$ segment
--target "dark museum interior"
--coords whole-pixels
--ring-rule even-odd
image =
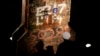
[[[93,4],[96,2],[92,1],[94,2],[90,1],[92,2],[89,1],[89,2],[85,0],[72,0],[71,5],[71,16],[69,24],[70,26],[76,33],[75,41],[66,41],[65,39],[64,43],[62,43],[59,47],[56,55],[54,55],[52,51],[53,51],[51,47],[48,47],[48,49],[45,53],[45,51],[39,51],[41,52],[36,55],[39,56],[61,56],[59,55],[64,56],[70,56],[74,54],[75,55],[90,55],[94,54],[96,56],[98,55],[98,52],[100,52],[99,48],[100,48],[99,44],[100,45],[99,41],[100,41],[98,34],[99,36],[98,32],[99,32],[97,28],[98,25],[96,23],[98,22],[94,23],[95,20],[96,22],[97,14],[96,16],[97,9],[95,8],[98,8],[94,6],[97,6]],[[7,47],[5,47],[6,51],[5,49],[4,53],[7,52],[9,56],[17,56],[15,55],[16,53],[16,39],[18,39],[18,38],[22,33],[24,31],[23,28],[24,30],[23,26],[19,31],[14,37],[12,41],[10,38],[12,36],[12,32],[20,25],[21,21],[21,7],[22,3],[21,0],[11,0],[9,1],[10,0],[6,1],[6,7],[4,4],[3,8],[5,6],[6,13],[7,17],[5,16],[4,18],[6,17],[6,22],[5,19],[2,19],[7,23],[2,25],[5,27],[3,29],[7,28],[6,29],[4,33],[7,36],[3,39],[7,38],[7,41],[9,41],[3,44]],[[46,55],[43,54],[46,53]],[[26,56],[28,55],[23,55]],[[6,24],[6,28],[5,26]],[[35,56],[34,54],[33,56]]]

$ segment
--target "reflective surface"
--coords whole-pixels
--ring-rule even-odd
[[[99,50],[99,39],[97,35],[98,35],[98,33],[95,33],[96,31],[98,31],[95,25],[94,25],[94,28],[93,25],[91,26],[91,24],[95,24],[95,23],[93,23],[95,20],[93,20],[93,22],[92,22],[92,18],[94,19],[96,16],[93,16],[93,14],[89,13],[89,9],[94,11],[95,10],[96,11],[96,9],[92,7],[92,9],[88,3],[88,1],[87,2],[86,1],[78,1],[78,0],[72,1],[72,13],[71,13],[71,20],[70,21],[72,22],[70,23],[71,28],[73,28],[75,31],[77,35],[76,35],[76,40],[74,42],[67,41],[66,39],[65,42],[64,42],[59,47],[57,52],[57,56],[63,56],[59,54],[65,54],[67,56],[67,55],[71,55],[72,53],[75,53],[75,55],[78,55],[79,53],[78,52],[80,52],[81,54],[87,55],[87,54],[94,54],[97,55],[97,52],[98,52],[97,50]],[[10,21],[10,19],[13,20],[13,24],[12,23],[10,24],[10,23],[8,23],[10,27],[9,28],[10,30],[7,30],[7,32],[4,33],[10,32],[9,34],[7,34],[9,37],[8,38],[10,37],[9,35],[11,35],[11,32],[13,32],[13,30],[20,24],[20,16],[19,15],[20,15],[20,11],[19,10],[21,9],[19,8],[21,6],[21,4],[20,5],[18,5],[19,3],[16,2],[16,3],[13,3],[14,6],[11,7],[11,8],[17,8],[17,9],[12,9],[9,12],[12,13],[12,15],[9,15],[9,13],[8,13],[9,16],[11,17],[8,19],[6,19]],[[44,52],[40,51],[40,53],[37,54],[38,55],[40,54],[40,56],[41,56],[43,53],[49,54],[49,55],[52,54],[53,52],[51,47],[48,47],[48,50],[46,52],[44,51]],[[88,48],[86,48],[86,46],[85,46],[87,43],[90,43],[91,44],[91,47]],[[7,43],[11,42],[12,43],[12,41],[10,41],[9,39],[8,40],[9,40],[9,42],[6,42],[6,45],[7,45]],[[15,39],[17,39],[17,37],[12,39],[14,39],[14,41],[17,41]],[[8,54],[13,54],[14,51]],[[15,10],[14,12],[11,12],[12,10]],[[11,52],[7,50],[5,52]],[[96,30],[91,30],[91,28]],[[13,49],[11,48],[11,49],[9,48],[9,50]],[[27,54],[23,52],[23,54]],[[84,8],[87,7],[87,9]],[[16,14],[16,16],[13,15]],[[84,10],[85,12],[82,11]],[[90,14],[91,16],[88,15]],[[17,4],[16,6],[15,4]],[[83,6],[83,4],[85,5]],[[18,13],[17,15],[16,13]],[[91,17],[92,15],[93,17]],[[87,19],[86,21],[85,19]],[[83,29],[85,29],[84,31]],[[76,50],[78,51],[76,52]],[[13,56],[15,56],[14,54]],[[84,2],[84,3],[81,2]],[[89,3],[92,4],[92,3]],[[18,24],[18,25],[15,25]],[[8,46],[5,46],[8,47]],[[71,53],[71,54],[68,54]],[[88,20],[88,19],[90,19]],[[85,49],[83,50],[83,49]],[[72,51],[73,50],[73,52]],[[15,0],[14,0],[15,1]],[[95,2],[95,1],[94,1]],[[84,3],[85,3],[85,4]],[[94,4],[95,5],[95,4]],[[85,9],[85,10],[84,9]],[[93,12],[92,12],[93,13]],[[85,15],[84,15],[85,14]],[[19,18],[18,17],[19,17]],[[12,21],[11,21],[12,22]],[[7,27],[6,27],[7,28]],[[21,31],[20,32],[21,32]],[[18,34],[19,35],[19,34]],[[42,43],[41,43],[42,44]],[[42,47],[42,46],[41,46]],[[91,51],[92,50],[92,51]],[[91,52],[90,51],[91,51]],[[95,53],[96,52],[96,53]],[[22,54],[22,53],[21,53]],[[42,53],[42,54],[41,54]],[[44,55],[45,56],[45,55]],[[52,56],[52,55],[51,56]]]

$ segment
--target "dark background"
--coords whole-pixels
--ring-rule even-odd
[[[95,1],[79,0],[72,0],[71,14],[70,23],[69,22],[70,26],[70,28],[71,26],[73,30],[74,29],[76,33],[76,41],[72,42],[68,41],[68,42],[66,41],[63,43],[61,47],[59,47],[59,50],[58,55],[61,54],[65,54],[65,56],[67,56],[67,54],[72,55],[74,52],[77,55],[79,55],[79,53],[87,55],[88,54],[95,54],[93,55],[97,56],[98,52],[100,51],[99,49],[100,45],[99,47],[100,44],[99,41],[100,41],[99,37],[99,33],[97,32],[99,32],[98,27],[99,26],[97,21],[96,21],[98,18],[98,14],[97,16],[98,10],[97,4],[99,4]],[[14,46],[13,45],[13,41],[12,41],[9,39],[13,31],[20,25],[21,21],[21,0],[9,0],[11,1],[7,0],[9,1],[4,1],[4,4],[6,5],[3,5],[4,11],[2,14],[5,16],[3,16],[4,20],[3,18],[3,23],[0,24],[3,24],[1,28],[5,30],[1,33],[4,33],[4,37],[5,35],[4,39],[8,38],[6,39],[8,40],[2,41],[5,42],[5,41],[7,42],[2,44],[6,46],[5,47],[4,49],[5,49],[4,53],[6,53],[7,51],[8,55],[10,55],[15,56],[13,55],[15,51],[14,52],[13,47],[16,47]],[[87,43],[91,43],[92,46],[90,48],[86,48],[85,45]],[[16,44],[15,41],[14,43]],[[16,41],[16,38],[15,39]],[[70,53],[72,54],[69,54]]]

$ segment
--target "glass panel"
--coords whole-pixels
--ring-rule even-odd
[[[22,12],[22,14],[25,13],[25,23],[27,24],[24,24],[28,26],[24,28],[27,30],[28,30],[26,34],[24,34],[24,37],[23,35],[19,41],[18,39],[17,56],[21,56],[25,55],[30,56],[34,55],[34,56],[43,53],[41,54],[46,53],[47,53],[48,47],[51,46],[52,46],[53,52],[52,50],[53,54],[56,54],[58,48],[60,44],[64,42],[64,39],[68,40],[72,40],[70,39],[74,40],[73,39],[72,36],[76,37],[72,34],[73,32],[71,28],[70,28],[68,24],[70,21],[70,14],[71,4],[71,0],[22,0],[23,2],[27,1],[26,2],[25,6],[26,5],[24,12]],[[46,54],[47,56],[50,54]],[[23,3],[21,4],[23,5]],[[22,7],[23,10],[23,6]]]

